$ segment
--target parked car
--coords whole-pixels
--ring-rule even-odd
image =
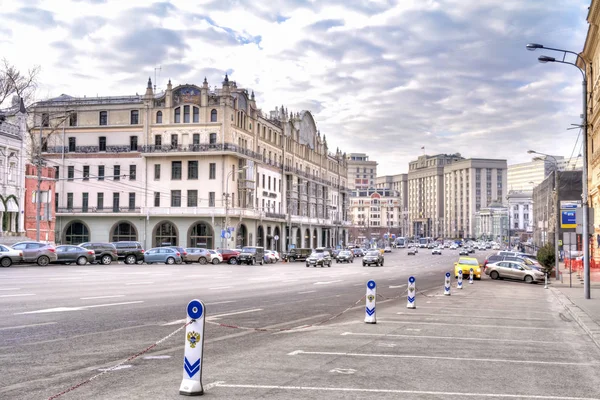
[[[377,250],[372,250],[366,253],[362,260],[362,263],[363,267],[367,265],[383,266],[384,264],[384,259],[383,255],[380,251],[376,249]]]
[[[535,270],[522,263],[511,261],[502,261],[494,263],[488,264],[485,273],[493,279],[513,279],[522,280],[528,283],[541,282],[545,280],[545,275],[543,272]]]
[[[144,260],[144,251],[143,247],[141,243],[136,241],[121,241],[117,242],[111,242],[117,250],[117,255],[119,260],[123,260],[125,264],[129,264],[142,263]]]
[[[144,254],[144,261],[148,264],[159,263],[163,263],[171,265],[177,263],[182,263],[183,260],[179,251],[172,247],[157,247],[146,251]]]
[[[336,258],[336,262],[338,263],[342,262],[353,263],[354,256],[351,251],[347,250],[343,250],[338,253],[338,254]]]
[[[352,250],[354,257],[363,257],[364,255],[364,251],[360,248],[356,248]]]
[[[488,264],[496,263],[502,261],[512,261],[522,263],[535,270],[540,271],[542,270],[542,266],[535,260],[526,257],[514,256],[490,255],[484,262],[483,266],[484,268],[484,272]]]
[[[432,250],[431,254],[434,255],[442,255],[442,251],[440,247],[437,247],[433,249]]]
[[[458,271],[461,270],[464,278],[470,276],[470,269],[473,269],[474,279],[481,280],[481,267],[477,259],[473,257],[460,257],[458,261],[454,263],[454,272],[455,278],[458,278]]]
[[[225,249],[218,249],[217,251],[221,254],[223,261],[224,262],[230,264],[237,264],[238,262],[238,257],[240,253],[241,252],[237,250]]]
[[[314,266],[315,267],[319,266],[324,267],[324,266],[331,267],[332,261],[331,257],[329,252],[313,252],[306,260],[306,267]]]
[[[254,247],[248,246],[244,247],[238,257],[238,260],[240,264],[254,265],[258,263],[263,266],[264,262],[264,247]]]
[[[68,264],[75,263],[78,265],[85,265],[88,263],[93,263],[95,260],[95,254],[94,250],[87,249],[83,247],[79,246],[71,245],[61,245],[56,247],[57,260],[53,263]]]
[[[179,264],[182,263],[191,264],[193,261],[188,257],[188,253],[187,250],[183,247],[179,246],[164,246],[173,249],[180,253],[181,261],[176,262]]]
[[[208,263],[212,260],[212,256],[207,249],[203,248],[186,248],[187,255],[187,259],[191,262],[197,262],[204,265]]]
[[[418,252],[417,248],[415,247],[409,247],[407,251],[407,255],[416,255]]]
[[[23,254],[21,250],[16,250],[6,245],[0,245],[0,267],[10,267],[14,263],[18,263],[22,262],[23,258]]]
[[[95,242],[87,242],[79,245],[89,250],[93,250],[95,253],[95,261],[100,263],[104,265],[109,265],[114,261],[118,261],[118,253],[116,248],[113,244],[109,243]]]
[[[54,246],[40,242],[30,241],[26,241],[22,242],[18,242],[11,246],[15,250],[22,251],[22,262],[29,263],[36,263],[41,266],[45,266],[52,262],[56,262],[57,258]]]
[[[299,261],[305,261],[312,253],[312,249],[308,248],[292,248],[285,256],[285,260],[290,262]]]
[[[210,249],[208,249],[209,255],[210,253],[211,258],[210,262],[215,265],[219,264],[219,263],[223,262],[223,258],[221,254],[216,250]]]

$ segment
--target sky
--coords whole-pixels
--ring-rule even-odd
[[[24,71],[38,64],[42,68],[36,96],[39,100],[64,94],[75,96],[106,96],[144,93],[149,76],[161,91],[170,78],[174,85],[189,83],[200,85],[206,75],[210,87],[220,86],[226,72],[239,86],[254,90],[258,107],[267,112],[282,104],[290,111],[311,110],[321,134],[326,136],[330,151],[361,152],[378,162],[378,176],[408,172],[408,162],[423,154],[460,153],[463,157],[506,159],[509,164],[530,161],[527,149],[568,157],[581,154],[580,130],[566,130],[579,122],[582,111],[581,74],[573,66],[536,61],[539,55],[560,56],[548,50],[526,51],[525,44],[532,42],[579,52],[583,49],[588,27],[586,20],[590,0],[271,0],[267,2],[243,0],[178,0],[159,2],[132,0],[0,0],[0,56]]]

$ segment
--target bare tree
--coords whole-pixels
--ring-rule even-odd
[[[24,103],[26,104],[30,103],[37,88],[37,80],[40,70],[40,66],[35,66],[27,71],[27,73],[23,73],[17,69],[14,65],[10,64],[7,59],[3,59],[0,65],[0,106],[13,95],[23,99]]]

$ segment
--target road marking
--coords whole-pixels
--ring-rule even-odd
[[[7,291],[16,290],[20,290],[20,288],[0,288],[0,291]]]
[[[211,320],[218,319],[227,316],[237,315],[242,314],[263,311],[263,309],[257,308],[258,309],[253,309],[235,312],[227,313],[223,314],[219,314],[212,316],[207,316],[206,319]]]
[[[286,283],[287,283],[299,281],[297,279],[293,279],[291,280],[285,280],[281,282]]]
[[[333,280],[335,281],[330,281],[316,282],[313,284],[318,285],[324,285],[332,283],[343,282],[343,280]]]
[[[32,311],[26,312],[16,313],[13,315],[19,315],[32,314],[45,313],[60,312],[77,311],[86,310],[89,308],[106,307],[120,305],[137,304],[145,302],[143,301],[131,301],[133,302],[114,303],[94,305],[83,306],[77,307],[61,307],[46,309]]]
[[[53,281],[70,280],[83,280],[83,277],[58,277],[56,278],[50,278],[49,280]]]
[[[427,325],[431,325],[454,326],[472,327],[493,328],[498,328],[521,329],[528,329],[535,330],[533,329],[544,330],[558,330],[556,329],[564,330],[566,329],[550,327],[529,327],[517,326],[495,325],[488,325],[466,324],[454,324],[450,323],[428,322],[413,321],[407,320],[408,321],[389,320],[385,320],[386,323],[399,324]]]
[[[206,303],[204,304],[207,305],[215,305],[231,303],[235,303],[237,301],[222,301],[222,302]]]
[[[526,364],[557,365],[586,366],[600,366],[600,363],[587,363],[565,362],[540,361],[524,360],[497,359],[473,358],[449,357],[436,356],[414,355],[384,354],[360,353],[327,352],[316,352],[297,350],[287,354],[291,356],[302,354],[313,355],[331,355],[336,356],[359,357],[391,358],[408,359],[422,359],[439,360],[460,361],[491,362],[503,363]]]
[[[9,295],[0,295],[0,298],[19,297],[26,296],[34,296],[37,294],[11,294]]]
[[[48,325],[53,325],[58,323],[56,322],[45,322],[47,323],[42,323],[27,325],[16,326],[8,327],[4,327],[0,328],[0,331],[4,330],[19,329],[31,327],[43,326]]]
[[[224,286],[222,287],[217,287],[211,288],[208,290],[219,290],[233,288],[233,286]]]
[[[329,371],[330,373],[334,373],[345,374],[349,375],[350,374],[354,374],[357,370],[350,368],[345,369],[343,368],[336,368]]]
[[[473,341],[486,341],[495,342],[518,343],[544,344],[548,344],[557,343],[556,341],[548,341],[526,340],[497,339],[493,338],[464,337],[453,337],[439,336],[417,335],[388,334],[366,333],[361,333],[345,332],[340,335],[345,336],[362,336],[385,337],[401,338],[432,339],[452,340]],[[415,330],[413,329],[406,329],[413,331],[420,331],[420,329]]]
[[[303,294],[314,293],[317,291],[315,290],[311,290],[313,291],[307,291],[299,292],[296,294]]]
[[[522,312],[522,310],[514,310],[503,308],[505,309],[483,308],[477,307],[476,311],[490,311],[510,313],[512,314],[515,312]],[[467,306],[463,307],[448,307],[444,305],[443,308],[445,310],[468,310]],[[535,311],[527,310],[526,313],[529,314],[533,313],[538,314],[554,314],[553,312],[543,311]],[[419,308],[432,309],[440,309],[440,307],[422,306]],[[447,298],[447,296],[440,296],[435,298],[439,300],[443,298]],[[432,303],[430,300],[425,303]]]
[[[401,288],[405,286],[407,286],[407,284],[403,284],[401,285],[389,286],[390,289]]]
[[[363,286],[366,284],[362,283],[358,283],[360,284],[356,284],[352,285],[356,287],[357,286]]]
[[[534,318],[517,318],[507,317],[485,316],[481,316],[465,314],[439,314],[427,313],[419,314],[403,312],[397,312],[396,315],[406,315],[423,316],[446,317],[459,317],[470,318],[491,319],[512,320],[516,320],[520,321],[525,320],[548,321],[553,321],[552,319]]]
[[[186,323],[186,319],[179,319],[181,320],[177,320],[166,323],[161,325],[162,326],[179,325],[181,325]]]
[[[128,369],[132,367],[132,365],[119,365],[119,366],[108,368],[99,369],[97,370],[103,372],[110,371],[114,371],[124,369]]]
[[[411,390],[379,389],[355,388],[332,387],[287,386],[263,385],[228,384],[223,381],[219,381],[211,384],[211,388],[216,388],[220,387],[225,388],[262,389],[269,390],[296,390],[334,392],[374,393],[426,395],[441,396],[474,397],[503,398],[521,399],[560,400],[599,400],[594,398],[573,397],[551,396],[544,395],[502,394],[498,394],[458,392],[446,392],[424,391]],[[208,385],[203,388],[207,389]]]
[[[145,282],[138,282],[126,283],[126,285],[141,285],[147,284],[151,284],[155,283],[151,281],[147,281]]]
[[[105,307],[121,305],[137,304],[145,302],[143,301],[133,301],[129,302],[115,303],[102,304],[98,305],[93,305],[85,306],[82,308],[90,308]]]
[[[86,300],[97,299],[114,298],[123,297],[126,295],[110,295],[106,296],[101,296],[89,297],[79,298],[82,300]]]
[[[155,356],[148,356],[142,358],[144,359],[168,359],[172,357],[168,355],[157,355]]]

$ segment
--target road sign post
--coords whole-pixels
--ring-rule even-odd
[[[416,302],[415,300],[416,296],[415,279],[412,275],[408,278],[407,297],[407,308],[414,309],[416,308]]]
[[[462,289],[463,287],[463,276],[462,269],[458,271],[457,285],[457,289]]]
[[[186,328],[184,354],[183,377],[179,390],[179,394],[188,396],[203,395],[202,376],[202,359],[204,340],[205,310],[205,306],[200,300],[194,299],[188,303],[187,308]]]
[[[445,275],[444,294],[445,295],[451,295],[451,276],[450,272],[447,272]]]
[[[365,319],[365,323],[374,324],[376,323],[376,285],[375,281],[371,280],[367,282],[366,296]]]

